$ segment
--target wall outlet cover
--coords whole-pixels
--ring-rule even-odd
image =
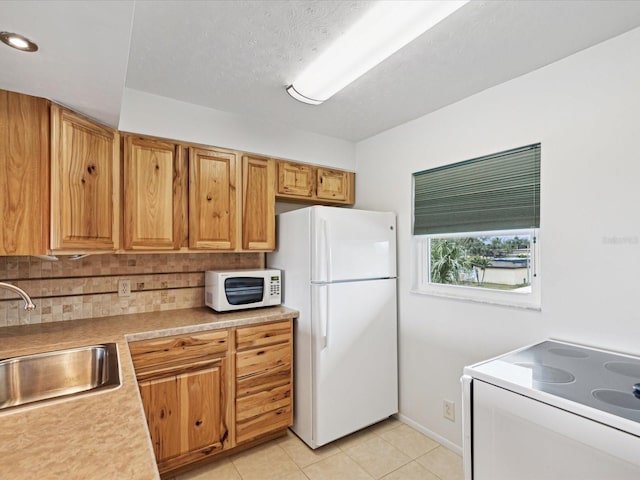
[[[130,280],[126,280],[124,279],[118,281],[118,296],[121,297],[130,297],[131,295],[131,284]]]
[[[449,420],[455,422],[455,404],[453,401],[447,400],[443,400],[443,417]]]

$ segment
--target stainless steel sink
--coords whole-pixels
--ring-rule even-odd
[[[10,358],[0,361],[0,409],[12,407],[45,400],[81,394],[100,389],[114,388],[120,385],[117,350],[115,342]]]

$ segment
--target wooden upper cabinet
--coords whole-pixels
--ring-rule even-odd
[[[182,243],[183,194],[185,175],[181,147],[174,143],[134,136],[126,136],[124,144],[124,248],[131,250],[179,249]]]
[[[314,194],[315,186],[315,181],[314,168],[310,165],[279,161],[278,164],[278,194],[292,195],[311,198]]]
[[[275,161],[272,159],[245,155],[243,159],[242,176],[243,176],[242,249],[247,250],[275,250]]]
[[[354,203],[353,192],[353,174],[345,171],[317,167],[316,194],[319,199],[342,202]]]
[[[327,168],[300,163],[280,160],[277,165],[278,172],[276,198],[286,201],[290,201],[314,204],[340,204],[353,205],[355,201],[354,191],[355,185],[355,173],[346,171]]]
[[[191,147],[189,151],[189,247],[196,249],[234,250],[236,246],[238,195],[239,176],[240,172],[237,163],[237,153],[220,149]]]
[[[49,238],[49,102],[41,98],[0,90],[0,210],[1,214],[0,227],[0,255],[42,255],[47,253]]]
[[[101,125],[71,111],[54,104],[51,108],[51,250],[113,250],[119,247],[119,135],[115,130]]]

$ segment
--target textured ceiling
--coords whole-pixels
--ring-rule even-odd
[[[0,30],[21,33],[38,43],[40,49],[34,53],[25,53],[0,44],[0,88],[52,99],[113,126],[118,124],[127,66],[134,5],[132,1],[87,2],[77,1],[20,1],[0,0]]]
[[[55,99],[112,125],[117,125],[123,91],[126,87],[282,125],[356,141],[418,117],[483,90],[536,69],[640,25],[640,0],[473,1],[318,107],[305,105],[290,98],[283,89],[329,44],[351,24],[374,2],[345,0],[177,1],[12,1],[0,0],[0,30],[17,31],[41,43],[41,51],[28,55],[0,45],[0,87]]]

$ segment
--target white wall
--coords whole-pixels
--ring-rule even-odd
[[[357,207],[392,210],[398,213],[400,393],[400,414],[427,431],[461,446],[460,399],[461,393],[459,381],[463,366],[550,337],[640,354],[640,148],[640,28],[543,68],[357,144]],[[409,293],[411,282],[411,174],[417,171],[537,142],[542,143],[541,238],[542,312],[452,300]],[[456,423],[442,418],[442,398],[456,400]]]
[[[322,165],[348,170],[355,171],[355,143],[344,140],[294,129],[275,122],[245,117],[127,88],[124,93],[120,117],[119,130],[233,149],[281,158]]]

